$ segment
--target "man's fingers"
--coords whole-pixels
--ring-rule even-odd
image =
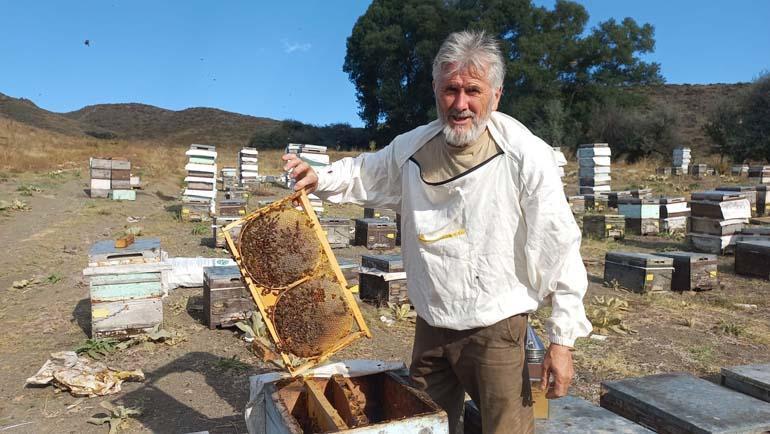
[[[571,376],[565,376],[556,374],[558,375],[554,375],[555,380],[552,390],[551,388],[545,396],[549,399],[554,399],[566,396],[568,392],[571,381]]]
[[[545,391],[548,385],[550,373],[550,366],[544,364],[543,367],[540,382],[540,390]]]
[[[284,166],[284,170],[289,170],[293,168],[297,167],[303,164],[304,163],[303,161],[292,154],[288,154],[290,158],[286,160],[287,162]]]

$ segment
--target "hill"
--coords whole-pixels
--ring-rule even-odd
[[[135,140],[184,145],[196,142],[223,145],[245,145],[258,130],[263,137],[269,137],[271,131],[279,131],[283,121],[234,113],[212,108],[192,108],[176,111],[143,104],[103,104],[88,106],[70,113],[56,113],[40,108],[28,99],[10,97],[0,93],[0,116],[24,124],[44,130],[72,136],[90,136],[100,138]],[[692,147],[694,153],[702,155],[709,153],[711,144],[702,129],[710,112],[721,99],[733,97],[750,85],[743,83],[733,84],[684,85],[666,85],[634,88],[629,90],[649,97],[649,106],[667,106],[679,114],[683,145]],[[314,130],[319,128],[307,126]]]
[[[155,140],[178,144],[201,143],[245,145],[257,129],[272,129],[280,125],[280,121],[234,113],[212,108],[190,108],[178,111],[169,110],[143,104],[101,104],[85,107],[77,111],[61,114],[64,118],[76,121],[83,125],[112,132],[119,138],[137,140]]]
[[[742,91],[749,87],[750,83],[737,83],[735,84],[711,84],[701,85],[679,84],[670,84],[658,86],[636,87],[633,91],[649,98],[649,106],[668,107],[679,115],[680,129],[683,140],[682,145],[691,147],[694,154],[705,155],[709,153],[712,145],[711,141],[704,132],[703,128],[709,115],[721,100],[737,96]]]
[[[173,144],[208,143],[224,145],[245,145],[258,129],[268,130],[279,127],[282,121],[239,114],[211,108],[190,108],[178,111],[164,109],[144,104],[103,104],[88,106],[76,111],[65,113],[56,113],[41,108],[26,98],[14,98],[0,93],[0,117],[36,128],[70,136],[89,136],[97,138],[154,141]]]

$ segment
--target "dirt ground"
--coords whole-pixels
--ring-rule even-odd
[[[248,398],[248,376],[275,369],[259,361],[236,329],[210,330],[202,324],[202,288],[179,288],[164,299],[164,328],[181,336],[174,345],[144,343],[107,356],[108,365],[124,369],[142,369],[147,378],[144,383],[125,383],[122,392],[102,398],[77,399],[66,393],[56,393],[52,387],[25,387],[25,379],[35,373],[52,352],[74,349],[90,335],[89,287],[81,272],[86,266],[88,249],[95,241],[116,237],[131,226],[140,226],[143,236],[158,236],[171,257],[229,257],[227,252],[210,247],[210,233],[194,235],[196,224],[177,221],[179,180],[171,176],[151,179],[134,202],[117,202],[86,197],[87,173],[85,166],[59,172],[0,174],[0,200],[25,202],[29,209],[0,211],[0,244],[6,247],[0,258],[0,326],[0,431],[15,433],[107,433],[107,427],[88,424],[87,418],[104,412],[98,403],[106,401],[141,409],[143,413],[125,427],[128,432],[186,432],[246,433],[242,412]],[[591,283],[584,304],[594,305],[596,296],[616,297],[629,303],[622,322],[630,334],[610,333],[606,340],[580,339],[575,352],[576,376],[572,393],[597,401],[602,380],[681,370],[714,380],[721,366],[770,362],[770,281],[734,276],[732,256],[719,257],[720,289],[701,293],[635,294],[603,285],[603,260],[606,250],[658,251],[687,248],[682,238],[630,236],[620,241],[583,240],[583,252]],[[379,319],[381,312],[367,304],[359,303],[374,337],[370,340],[362,340],[337,355],[336,359],[365,358],[408,361],[411,350],[412,322],[401,321],[389,326]],[[706,185],[698,180],[671,182],[649,177],[643,168],[626,180],[630,187],[643,181],[660,191],[684,191]],[[329,215],[362,216],[361,208],[330,206]],[[358,247],[339,250],[338,256],[358,260],[365,249]],[[24,288],[13,288],[14,281],[35,279]],[[534,315],[539,323],[548,316],[547,308]],[[288,191],[272,187],[266,194],[283,195]]]

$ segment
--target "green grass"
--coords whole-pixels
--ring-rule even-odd
[[[61,281],[63,278],[62,276],[56,273],[51,273],[46,279],[46,281],[50,284],[55,284]]]
[[[214,363],[214,368],[224,371],[230,371],[241,372],[250,369],[250,365],[246,363],[239,360],[237,356],[233,356],[230,358],[221,358]]]

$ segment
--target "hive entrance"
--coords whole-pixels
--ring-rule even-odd
[[[291,374],[296,375],[325,360],[332,354],[362,336],[371,336],[353,297],[346,288],[346,282],[304,190],[256,211],[244,218],[232,223],[223,229],[227,244],[238,265],[265,323],[276,350],[280,353],[285,367]]]

